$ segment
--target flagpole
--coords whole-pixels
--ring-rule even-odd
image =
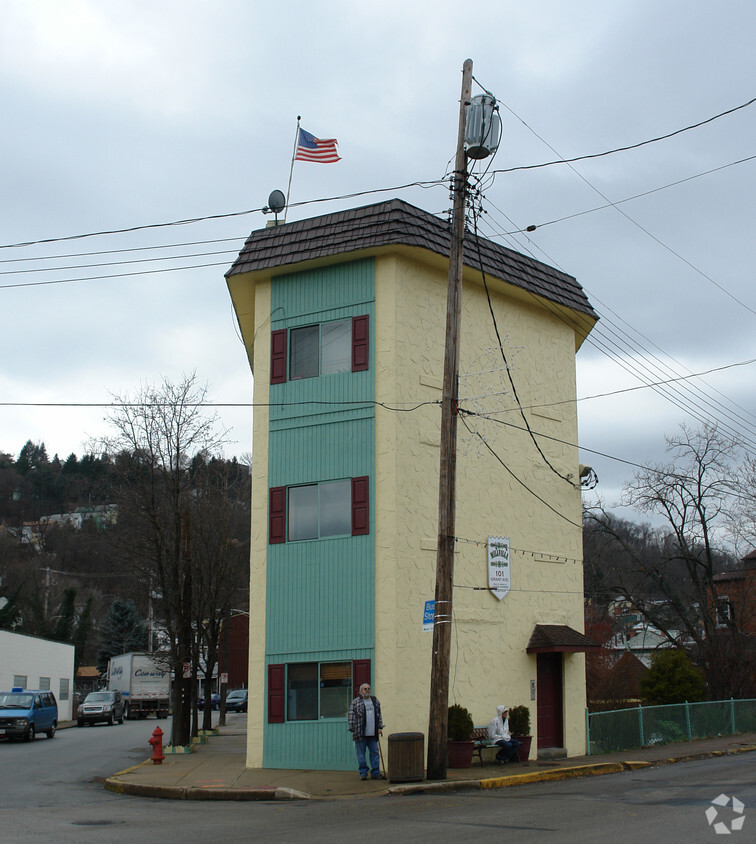
[[[283,221],[285,224],[287,216],[291,184],[292,180],[294,163],[299,139],[299,135],[301,116],[297,116],[297,125],[293,150],[288,184],[286,196],[286,203],[284,211],[284,217]]]

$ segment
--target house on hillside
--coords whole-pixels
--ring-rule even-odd
[[[742,559],[740,568],[721,572],[713,577],[716,593],[710,595],[710,601],[716,609],[717,626],[725,629],[732,621],[739,632],[756,635],[756,549]]]
[[[250,591],[248,767],[353,769],[356,761],[344,716],[361,682],[370,681],[382,705],[387,732],[428,732],[432,632],[423,615],[434,594],[438,514],[439,443],[449,245],[448,223],[400,200],[389,201],[253,231],[226,277],[254,378],[252,521]],[[462,305],[453,624],[449,702],[467,706],[476,724],[488,723],[500,703],[531,706],[535,748],[575,755],[585,752],[585,650],[593,645],[584,635],[581,509],[574,356],[598,318],[575,278],[492,242],[469,236],[466,242]],[[511,591],[500,600],[488,588],[488,537],[508,537]]]

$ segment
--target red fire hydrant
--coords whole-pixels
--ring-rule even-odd
[[[165,757],[162,752],[163,744],[162,745],[163,731],[157,726],[148,742],[152,746],[153,750],[152,759],[153,765],[160,765]]]

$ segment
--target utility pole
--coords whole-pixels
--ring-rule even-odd
[[[457,413],[458,409],[459,329],[460,323],[467,178],[467,166],[465,150],[465,134],[467,111],[470,102],[473,64],[471,58],[464,61],[460,106],[458,138],[453,179],[453,227],[451,237],[448,285],[440,447],[439,510],[433,638],[427,768],[428,779],[445,779],[447,771],[447,723],[452,610],[452,593],[454,558]]]

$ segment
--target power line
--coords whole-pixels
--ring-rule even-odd
[[[711,169],[634,195],[629,197],[589,209],[574,213],[542,223],[528,225],[526,228],[506,233],[511,234],[531,233],[537,229],[552,225],[623,204],[685,183],[755,159],[756,155],[752,155]]]
[[[665,380],[653,370],[661,371],[665,376],[668,372],[678,373],[661,361],[646,348],[621,330],[613,329],[613,340],[606,337],[602,323],[607,323],[612,327],[612,321],[605,317],[586,339],[588,343],[604,353],[618,365],[648,385]],[[697,397],[690,399],[664,386],[659,386],[654,389],[663,397],[701,423],[705,423],[706,419],[701,412],[701,399]],[[742,431],[734,429],[721,418],[722,406],[719,402],[711,402],[702,390],[695,385],[687,390],[694,389],[704,397],[704,403],[714,410],[714,417],[718,419],[720,426],[727,428],[733,436],[742,436]],[[575,326],[557,309],[528,290],[530,296],[562,321],[574,328]],[[629,353],[631,357],[626,359],[613,348],[614,341],[623,347],[622,353]],[[554,266],[560,266],[555,260],[534,243]],[[631,347],[641,350],[639,360],[633,360],[632,356],[635,352]],[[519,244],[515,244],[516,248],[532,254],[531,250]],[[510,221],[493,203],[488,203]],[[647,359],[649,355],[657,361],[658,365]],[[756,442],[750,440],[751,448],[756,448]],[[629,326],[638,336],[644,336],[635,329]],[[747,421],[743,419],[744,423],[753,429]],[[594,300],[599,301],[597,297],[590,294]],[[678,366],[684,369],[680,363],[675,361]],[[726,400],[737,407],[730,399]],[[622,338],[620,331],[628,340]],[[731,420],[733,414],[727,413]]]
[[[106,230],[6,244],[0,244],[0,249],[17,248],[83,239],[94,237],[134,232],[169,227],[188,225],[201,222],[245,216],[263,211],[263,207],[241,211],[201,216],[165,222],[139,225],[125,228]],[[417,181],[393,187],[369,189],[336,196],[305,200],[288,204],[290,208],[299,207],[320,203],[353,198],[370,194],[402,190],[414,187],[428,188],[443,185],[446,180],[432,180],[430,181]]]
[[[460,413],[459,416],[460,420],[469,433],[478,437],[491,454],[497,460],[513,479],[525,489],[529,493],[560,518],[566,521],[572,526],[582,528],[582,526],[560,512],[550,504],[541,496],[530,488],[524,481],[517,476],[514,472],[493,449],[489,443],[481,436],[479,432],[473,430],[468,426],[464,415]]]
[[[756,101],[756,97],[741,104],[698,122],[659,136],[636,143],[593,154],[587,154],[568,159],[561,158],[557,160],[530,165],[523,165],[505,169],[490,171],[496,174],[543,168],[560,164],[570,164],[581,161],[603,157],[635,149],[664,140],[700,127],[752,105]],[[509,107],[505,103],[501,102],[504,107],[519,120],[534,134],[533,129]]]
[[[139,225],[117,229],[105,230],[0,245],[0,249],[27,247],[37,245],[82,239],[99,236],[127,233],[167,227],[188,225],[200,222],[244,216],[264,211],[262,207],[240,211],[200,216],[171,221]],[[755,97],[746,102],[698,122],[647,140],[597,153],[581,155],[570,159],[561,158],[557,160],[490,171],[491,175],[539,168],[603,157],[649,145],[701,127],[716,120],[745,108],[756,102]],[[402,190],[414,187],[428,188],[444,184],[446,179],[440,180],[418,181],[387,188],[375,188],[333,196],[290,203],[289,207],[294,208],[322,202],[335,201],[384,192]],[[532,132],[533,131],[506,103],[500,103]]]

